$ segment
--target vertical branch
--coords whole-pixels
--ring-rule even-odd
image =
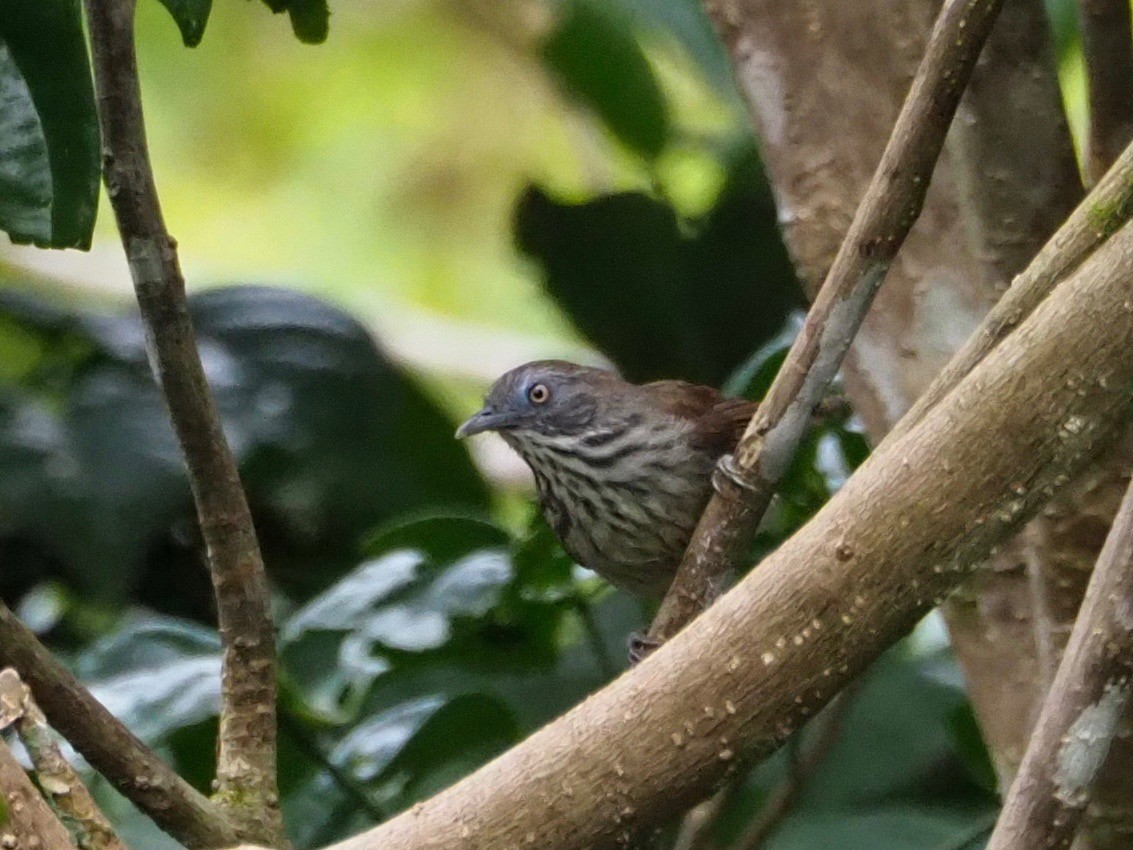
[[[1130,5],[1128,0],[1079,0],[1082,36],[1086,67],[1089,104],[1089,127],[1086,148],[1086,173],[1091,184],[1099,179],[1133,137],[1133,33],[1130,20]]]
[[[275,665],[274,631],[270,616],[268,587],[248,505],[206,381],[187,308],[184,283],[174,243],[164,224],[147,151],[134,43],[134,0],[86,0],[103,143],[104,182],[116,217],[149,338],[151,355],[186,462],[216,596],[220,634],[224,649],[221,716],[218,749],[217,800],[255,837],[278,844],[282,835],[276,784]]]
[[[34,848],[38,850],[75,850],[67,831],[36,790],[22,767],[0,737],[0,794],[4,795],[0,803],[0,810],[6,812],[6,820],[0,823],[0,848]]]
[[[1003,0],[948,0],[942,8],[908,95],[873,178],[824,283],[787,358],[741,440],[734,458],[727,457],[714,481],[718,490],[703,514],[676,577],[649,631],[652,642],[663,642],[695,617],[710,602],[711,590],[747,546],[797,446],[815,408],[835,376],[891,264],[922,209],[931,178],[961,96]]]
[[[13,725],[30,756],[40,787],[60,815],[60,819],[76,836],[78,845],[85,850],[127,850],[75,770],[64,758],[54,735],[47,725],[45,718],[34,701],[29,688],[23,683],[15,670],[8,668],[0,671],[0,726]]]
[[[1089,800],[1089,791],[1105,760],[1133,688],[1133,486],[1129,487],[1093,572],[1081,610],[1016,779],[1011,789],[988,848],[992,850],[1027,850],[1038,847],[1069,847]]]

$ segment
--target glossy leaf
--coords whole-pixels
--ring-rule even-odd
[[[76,672],[99,701],[141,738],[153,742],[165,740],[175,731],[215,717],[219,709],[221,654],[219,641],[214,631],[187,622],[155,617],[146,617],[128,623],[107,638],[94,644],[76,658]]]
[[[15,242],[31,242],[42,247],[89,247],[96,212],[100,171],[98,125],[79,4],[70,0],[0,3],[0,90],[4,108],[0,108],[0,225]]]
[[[754,161],[748,158],[736,166],[714,209],[701,218],[682,225],[671,206],[637,192],[611,195],[580,204],[561,203],[534,187],[524,195],[517,210],[516,231],[520,247],[542,264],[547,291],[570,316],[582,333],[634,380],[677,377],[718,386],[757,349],[777,333],[799,298],[791,268],[775,224],[771,202]]]
[[[665,146],[670,130],[670,122],[666,101],[649,63],[626,20],[611,12],[609,5],[591,0],[570,0],[561,6],[562,16],[542,47],[543,57],[568,93],[593,110],[620,141],[646,159],[655,159]]]
[[[295,596],[306,597],[349,570],[373,526],[426,506],[482,510],[488,502],[486,488],[462,444],[452,440],[452,425],[409,378],[386,360],[359,323],[334,308],[297,293],[265,287],[240,287],[209,292],[189,299],[205,367],[241,470],[273,579]],[[90,316],[5,297],[0,315],[29,337],[21,350],[24,363],[0,399],[0,540],[34,559],[34,577],[55,576],[102,598],[121,600],[140,593],[182,615],[208,616],[210,592],[198,559],[192,510],[180,452],[146,359],[144,330],[135,316]],[[20,568],[17,558],[4,579]]]
[[[160,0],[167,9],[179,28],[185,47],[195,47],[200,43],[211,11],[212,0]]]

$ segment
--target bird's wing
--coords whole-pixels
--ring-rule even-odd
[[[738,442],[756,409],[756,404],[745,399],[725,397],[718,391],[711,387],[674,380],[665,380],[644,385],[640,388],[649,395],[660,408],[671,414],[697,423],[697,435],[708,447],[721,454],[731,451]]]

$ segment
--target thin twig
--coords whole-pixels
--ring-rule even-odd
[[[71,831],[77,845],[85,850],[127,850],[71,764],[64,758],[54,734],[48,727],[46,719],[36,704],[30,691],[13,668],[0,669],[0,729],[13,726],[29,754],[41,789],[59,816],[60,821]]]
[[[715,844],[711,836],[717,820],[733,789],[732,787],[725,787],[687,812],[683,818],[676,838],[671,850],[715,850]]]
[[[763,807],[734,845],[734,850],[755,850],[765,844],[794,807],[806,784],[830,753],[841,738],[856,689],[853,685],[831,702],[827,710],[829,715],[813,743],[799,751],[792,760],[788,776],[769,794]]]
[[[987,315],[977,329],[938,375],[909,411],[894,427],[874,452],[879,452],[909,431],[975,367],[995,346],[1024,321],[1063,279],[1078,266],[1133,215],[1133,145],[1129,145],[1104,177],[1075,210]]]
[[[948,0],[940,13],[909,93],[869,187],[823,285],[783,365],[738,446],[734,459],[726,458],[716,480],[717,492],[704,512],[675,579],[648,633],[653,643],[663,642],[697,615],[711,600],[712,588],[745,551],[802,436],[812,412],[830,386],[891,263],[920,212],[941,148],[970,75],[1003,0]]]
[[[268,843],[283,843],[276,779],[276,670],[274,630],[270,615],[268,585],[248,505],[204,373],[188,311],[175,243],[165,227],[147,152],[134,42],[134,0],[86,0],[93,66],[103,140],[103,177],[116,218],[151,345],[151,355],[185,459],[215,590],[220,634],[224,649],[216,799],[252,838]]]
[[[1126,495],[1097,562],[1070,639],[1023,760],[989,844],[989,850],[1028,850],[1039,847],[1069,847],[1090,797],[1089,787],[1103,764],[1133,690],[1133,484]]]
[[[1133,31],[1130,19],[1130,3],[1126,0],[1079,0],[1083,50],[1086,68],[1089,103],[1089,128],[1086,146],[1086,171],[1090,182],[1096,181],[1110,166],[1119,154],[1133,139]]]
[[[51,724],[95,769],[109,780],[119,792],[151,817],[157,825],[183,844],[191,848],[228,846],[237,842],[241,836],[223,810],[184,781],[91,695],[89,691],[40,644],[33,633],[5,606],[0,602],[0,665],[14,667],[37,696],[37,701]]]
[[[4,795],[0,803],[0,810],[6,814],[6,818],[0,822],[0,848],[35,848],[39,850],[76,850],[66,829],[53,813],[45,800],[36,790],[22,767],[0,737],[0,794]]]

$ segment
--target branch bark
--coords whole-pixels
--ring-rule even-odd
[[[34,635],[7,607],[0,603],[0,665],[13,667],[37,696],[37,701],[55,729],[128,799],[149,815],[159,827],[190,848],[214,848],[233,845],[242,837],[222,809],[183,780],[93,697],[86,688],[41,645]]]
[[[38,850],[75,850],[67,831],[32,784],[26,773],[4,742],[0,738],[0,793],[4,793],[0,809],[6,812],[6,820],[0,820],[0,847],[23,848],[34,848]]]
[[[76,843],[84,850],[127,850],[75,770],[65,759],[52,732],[27,687],[13,668],[0,669],[0,729],[13,724],[30,757],[40,786],[62,821],[76,837]]]
[[[892,262],[921,211],[931,178],[958,104],[1003,0],[947,0],[941,11],[906,100],[872,180],[832,266],[785,361],[739,443],[734,456],[725,458],[714,482],[717,492],[705,509],[676,576],[650,628],[648,639],[657,644],[669,638],[706,608],[722,576],[744,555],[815,409],[837,373]]]
[[[1016,779],[1011,788],[988,850],[1029,850],[1036,847],[1069,847],[1089,800],[1089,789],[1104,763],[1133,688],[1133,486],[1129,487],[1096,565],[1073,632]]]
[[[453,787],[374,830],[333,846],[337,850],[537,847],[554,850],[615,848],[639,831],[702,799],[746,758],[766,756],[965,577],[966,569],[1014,530],[1113,437],[1133,410],[1133,308],[1127,284],[1133,272],[1133,226],[1120,231],[891,451],[867,461],[817,516],[695,621],[645,661],[561,718]]]
[[[284,842],[276,782],[275,643],[265,572],[248,505],[204,374],[189,315],[175,245],[165,226],[148,157],[134,44],[134,0],[86,0],[93,66],[103,140],[104,180],[128,259],[141,312],[149,334],[151,356],[184,457],[204,540],[217,603],[219,628],[224,650],[216,799],[249,838],[278,845]]]
[[[1079,0],[1083,50],[1086,66],[1089,107],[1089,127],[1086,145],[1086,173],[1091,182],[1098,180],[1133,138],[1133,31],[1130,20],[1130,4],[1124,0]]]

